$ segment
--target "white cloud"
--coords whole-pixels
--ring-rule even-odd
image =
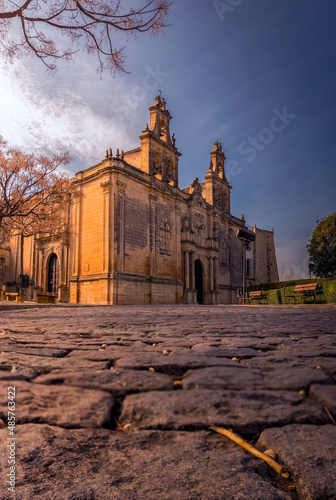
[[[26,152],[36,152],[53,153],[65,151],[69,151],[76,161],[76,165],[82,163],[81,168],[85,168],[103,159],[105,150],[110,147],[126,148],[132,142],[127,129],[127,123],[118,121],[108,105],[103,112],[94,101],[84,98],[82,92],[76,92],[76,82],[72,85],[64,85],[57,77],[45,79],[45,74],[40,79],[38,73],[34,73],[19,62],[14,64],[0,67],[0,95],[1,103],[0,126],[0,134],[12,145]],[[119,92],[119,84],[114,80],[116,93]],[[97,95],[97,101],[101,102],[101,95]]]

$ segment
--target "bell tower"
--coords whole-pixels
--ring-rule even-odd
[[[149,108],[150,114],[150,124],[149,129],[153,134],[154,137],[161,140],[169,146],[173,146],[170,134],[170,121],[172,117],[169,112],[166,108],[166,103],[164,98],[157,96],[155,99],[155,104]]]
[[[227,180],[225,173],[225,162],[226,158],[224,153],[222,150],[222,144],[216,141],[213,149],[210,154],[211,158],[209,169],[205,177],[205,181],[204,194],[206,201],[216,209],[223,213],[230,214],[230,190],[232,188]]]
[[[210,172],[210,169],[222,179],[226,181],[224,166],[224,165],[226,158],[224,153],[222,150],[222,144],[217,141],[214,143],[214,147],[211,153],[211,161],[209,170]]]
[[[173,118],[166,108],[166,100],[160,95],[155,98],[155,104],[149,108],[150,114],[150,123],[142,133],[140,137],[141,143],[141,169],[158,180],[170,185],[174,187],[178,187],[178,158],[182,155],[178,151],[175,145],[175,135],[170,135],[170,120]]]

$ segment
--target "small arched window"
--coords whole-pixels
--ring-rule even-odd
[[[219,210],[223,210],[224,208],[224,198],[223,193],[219,190],[217,190],[216,194],[215,192],[214,206]]]
[[[174,166],[172,160],[168,160],[167,165],[167,181],[168,183],[173,185],[174,183]]]
[[[160,128],[160,138],[165,142],[167,142],[167,126],[165,122],[163,121],[161,121]]]
[[[159,152],[155,152],[154,155],[154,174],[158,179],[162,180],[162,160],[161,156]]]

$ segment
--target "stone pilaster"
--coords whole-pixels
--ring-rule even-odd
[[[213,257],[209,257],[209,291],[212,292],[214,291],[214,261]]]
[[[119,204],[119,255],[118,262],[119,260],[118,272],[125,272],[125,197],[126,183],[117,180],[118,206]]]
[[[105,274],[109,272],[109,268],[110,252],[109,253],[110,245],[110,211],[111,185],[109,179],[100,184],[103,190],[103,233],[102,237],[103,249],[103,255],[102,270]]]
[[[154,195],[149,195],[150,213],[150,276],[156,276],[156,202],[158,201],[158,197]]]
[[[190,286],[190,266],[189,255],[189,251],[185,251],[187,252],[184,252],[184,276],[185,286],[185,290],[189,290]]]

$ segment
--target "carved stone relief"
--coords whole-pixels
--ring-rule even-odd
[[[160,224],[159,229],[159,253],[165,255],[171,255],[170,250],[170,245],[171,233],[170,226],[168,220],[166,216],[164,216]]]

